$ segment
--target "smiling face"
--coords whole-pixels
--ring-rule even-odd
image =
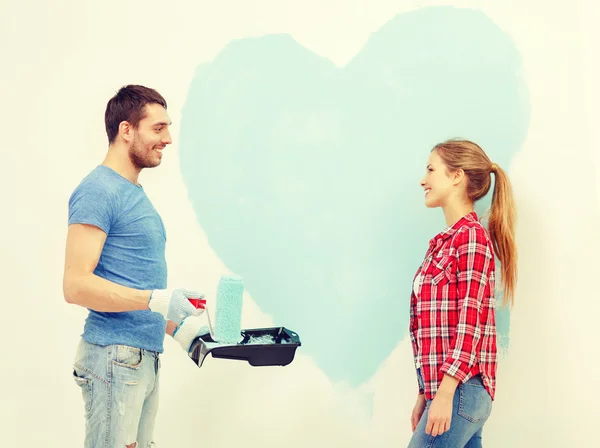
[[[430,154],[429,158],[427,162],[426,173],[421,181],[421,185],[424,189],[425,193],[425,205],[430,208],[440,207],[444,207],[448,202],[457,192],[456,186],[460,183],[460,173],[450,173],[447,167],[443,162],[437,151],[433,150]]]
[[[145,116],[140,121],[136,129],[132,131],[133,135],[130,142],[129,151],[129,157],[133,165],[140,170],[144,168],[152,168],[158,166],[161,162],[163,149],[172,142],[169,128],[171,121],[165,108],[159,104],[153,103],[145,106]]]

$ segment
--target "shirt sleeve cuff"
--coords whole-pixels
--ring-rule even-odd
[[[461,362],[457,360],[447,360],[442,366],[440,370],[441,372],[449,375],[457,379],[462,382],[464,382],[468,375],[470,369],[466,363]]]

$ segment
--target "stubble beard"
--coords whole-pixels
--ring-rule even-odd
[[[147,168],[152,168],[158,166],[161,162],[156,163],[151,159],[152,153],[151,155],[152,149],[146,151],[143,144],[137,136],[136,136],[129,150],[129,156],[130,160],[135,167],[140,170]]]

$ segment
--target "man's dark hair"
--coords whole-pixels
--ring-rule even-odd
[[[108,101],[105,113],[105,125],[108,138],[109,144],[113,143],[118,133],[119,125],[122,121],[127,121],[136,129],[139,123],[145,116],[145,105],[154,103],[162,105],[166,110],[167,104],[164,98],[158,92],[153,89],[138,85],[128,85],[123,87]]]

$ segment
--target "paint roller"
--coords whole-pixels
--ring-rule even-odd
[[[241,322],[243,298],[244,287],[242,279],[236,276],[222,276],[219,281],[216,298],[216,313],[214,331],[214,338],[217,342],[225,344],[234,344],[240,342],[242,338],[241,333]]]
[[[210,332],[211,338],[216,342],[223,344],[235,344],[240,342],[243,338],[241,331],[241,322],[243,298],[244,287],[242,279],[237,276],[221,276],[218,284],[216,298],[216,316],[214,328],[212,325],[209,312],[206,306],[206,299],[189,299],[194,306],[205,310],[209,325],[206,332]]]
[[[216,358],[246,360],[253,366],[286,365],[292,362],[296,350],[301,344],[299,337],[296,333],[283,327],[252,329],[241,329],[241,323],[244,285],[241,277],[230,275],[220,277],[217,289],[215,324],[213,328],[209,312],[205,305],[205,301],[192,301],[195,307],[205,309],[208,323],[204,336],[199,336],[191,346],[189,355],[200,367],[204,359],[209,353]]]

